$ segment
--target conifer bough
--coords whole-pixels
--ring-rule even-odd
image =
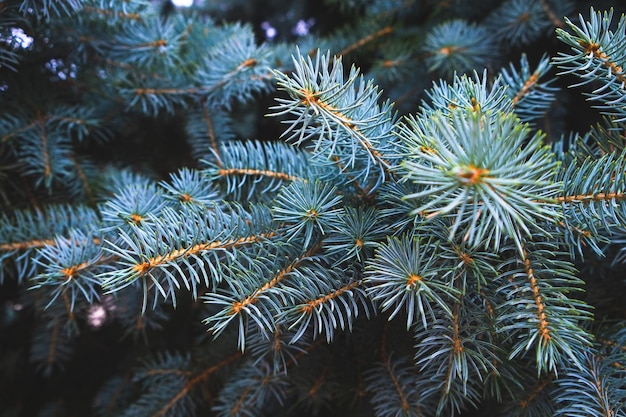
[[[230,11],[261,7],[257,1],[205,2],[187,9],[157,6],[156,2],[80,0],[63,1],[9,0],[0,4],[0,337],[0,417],[77,415],[140,417],[337,415],[410,416],[624,416],[626,349],[623,267],[626,240],[625,121],[626,18],[613,19],[617,9],[572,16],[580,2],[543,0],[479,2],[354,1],[328,0],[318,7],[337,16],[336,27],[298,22],[312,33],[293,39],[279,21],[268,16],[262,27],[275,29],[265,42],[258,41],[253,25],[233,21]],[[580,113],[565,105],[566,96],[587,95],[591,104]],[[277,8],[304,7],[306,2],[273,2]],[[539,44],[549,49],[540,57],[526,50]],[[570,131],[582,114],[583,132]]]

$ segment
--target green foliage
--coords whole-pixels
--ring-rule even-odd
[[[457,416],[624,416],[626,345],[623,268],[626,250],[626,79],[626,18],[623,9],[590,10],[584,1],[512,0],[469,1],[331,0],[324,2],[198,1],[190,8],[144,1],[54,1],[8,0],[0,4],[0,378],[0,416],[285,416],[290,415]]]
[[[545,234],[540,225],[544,222],[558,220],[559,215],[550,204],[558,189],[558,184],[554,180],[556,164],[538,133],[529,138],[529,128],[522,124],[513,114],[501,114],[476,108],[468,111],[453,109],[447,114],[435,112],[419,119],[409,116],[407,120],[408,126],[402,128],[401,137],[405,144],[404,158],[401,167],[405,173],[402,177],[419,185],[423,191],[405,195],[405,199],[417,199],[423,202],[411,213],[429,218],[436,216],[448,216],[453,223],[450,233],[450,240],[458,234],[472,246],[492,246],[497,252],[503,239],[511,239],[521,248],[522,234],[529,236],[535,233]]]
[[[452,20],[439,25],[430,31],[424,45],[425,53],[428,54],[427,62],[429,70],[450,78],[456,71],[463,73],[476,68],[484,68],[496,57],[495,44],[495,38],[491,36],[487,28],[464,20]]]
[[[623,103],[624,94],[623,89],[624,78],[623,65],[626,58],[626,49],[624,42],[626,35],[626,17],[622,16],[617,23],[617,27],[613,30],[611,26],[613,18],[613,9],[603,13],[594,11],[592,7],[589,21],[584,21],[581,16],[579,26],[567,20],[568,26],[572,29],[572,33],[561,30],[557,30],[557,37],[572,48],[572,53],[561,53],[555,59],[556,64],[565,70],[562,74],[575,73],[580,78],[580,82],[575,85],[585,85],[597,80],[602,83],[587,94],[591,100],[602,102],[598,106],[607,114],[615,116],[615,121],[623,121],[626,117],[626,109]]]

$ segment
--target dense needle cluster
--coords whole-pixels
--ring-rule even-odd
[[[0,417],[35,416],[163,417],[234,416],[626,416],[626,312],[623,307],[626,230],[626,19],[621,8],[590,9],[584,1],[528,0],[456,1],[366,0],[197,2],[189,9],[147,0],[5,0],[0,7]],[[264,42],[260,28],[274,31]]]

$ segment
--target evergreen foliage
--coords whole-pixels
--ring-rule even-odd
[[[422,1],[407,0],[247,1],[200,1],[188,8],[147,0],[4,0],[0,10],[0,417],[37,416],[344,416],[626,416],[626,312],[623,306],[626,244],[626,7],[618,5],[556,0]]]

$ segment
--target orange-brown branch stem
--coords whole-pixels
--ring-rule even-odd
[[[140,275],[144,275],[154,268],[161,266],[176,260],[192,256],[204,251],[220,249],[228,249],[244,245],[261,241],[263,239],[274,236],[274,232],[269,232],[271,233],[250,236],[228,241],[218,241],[207,243],[201,243],[188,247],[177,249],[166,255],[160,255],[138,264],[135,264],[132,268]]]

